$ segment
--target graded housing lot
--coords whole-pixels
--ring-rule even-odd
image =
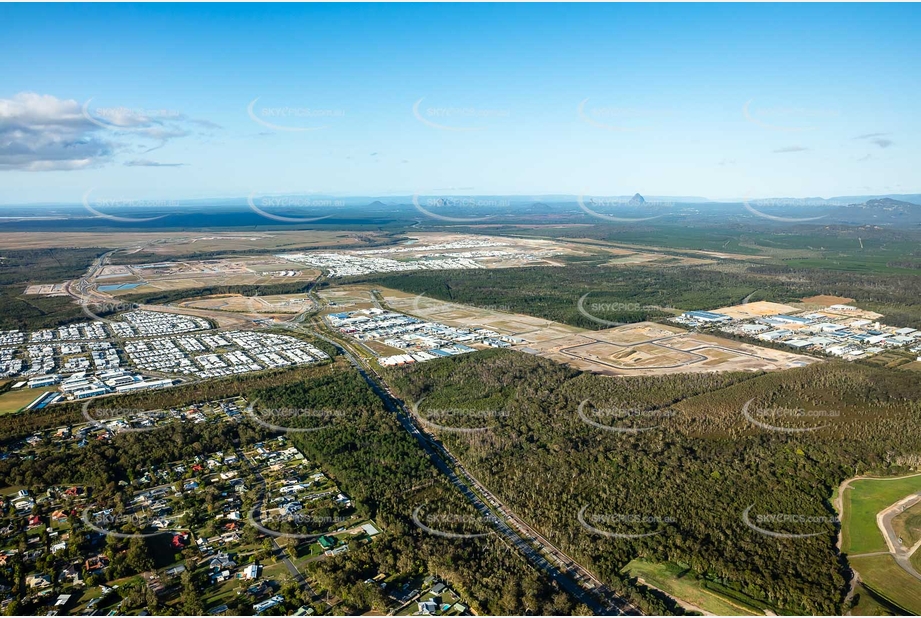
[[[642,322],[599,331],[585,331],[577,335],[546,340],[528,346],[539,354],[560,362],[565,362],[579,369],[610,375],[657,375],[675,373],[725,371],[765,371],[799,367],[819,361],[812,358],[688,331],[676,327],[648,322]]]
[[[394,310],[455,327],[486,328],[518,340],[512,347],[521,351],[532,353],[587,371],[608,375],[658,375],[674,373],[733,371],[766,371],[799,367],[820,361],[813,358],[712,336],[690,332],[675,326],[644,322],[598,331],[591,331],[525,315],[508,313],[497,308],[484,308],[454,304],[374,286],[382,297],[385,304]],[[371,305],[371,286],[350,286],[321,291],[321,296],[336,303],[336,308],[351,305],[353,309],[366,308]]]

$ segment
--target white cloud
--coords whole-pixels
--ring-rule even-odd
[[[810,149],[802,146],[789,146],[777,149],[772,152],[777,153],[789,153],[804,152]]]
[[[137,159],[133,160],[127,161],[123,165],[131,167],[179,167],[188,165],[185,163],[166,163],[153,161],[145,159]]]
[[[185,137],[195,134],[189,127],[195,125],[209,129],[221,128],[210,121],[190,118],[178,112],[163,110],[148,111],[121,107],[89,109],[90,100],[82,105],[71,99],[59,99],[52,95],[22,92],[9,99],[0,99],[0,170],[50,171],[55,170],[75,170],[110,163],[116,154],[136,152],[146,153],[162,148],[171,140]]]
[[[34,93],[20,93],[9,99],[0,99],[0,169],[15,169],[35,171],[82,169],[110,158],[114,149],[111,143],[97,136],[98,128],[83,117],[80,105],[75,100],[62,100],[50,95],[41,95]]]

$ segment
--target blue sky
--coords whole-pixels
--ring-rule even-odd
[[[917,112],[921,94],[921,7],[914,5],[552,5],[290,5],[5,5],[0,13],[0,203],[79,202],[87,191],[113,198],[166,199],[318,192],[343,195],[490,194],[696,195],[714,198],[788,196],[796,197],[920,192],[921,124]]]

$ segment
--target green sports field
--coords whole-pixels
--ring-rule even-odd
[[[877,513],[908,495],[921,490],[921,475],[894,479],[865,479],[854,481],[844,493],[843,500],[842,529],[842,551],[850,555],[888,550],[886,543],[876,524]]]

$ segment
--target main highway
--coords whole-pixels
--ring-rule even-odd
[[[505,542],[517,550],[535,567],[552,579],[556,584],[597,615],[642,615],[638,608],[616,594],[596,577],[531,527],[504,504],[478,480],[431,434],[426,431],[403,401],[396,397],[373,367],[360,361],[359,356],[351,351],[349,343],[335,339],[320,331],[326,329],[318,318],[309,328],[299,323],[303,316],[293,321],[276,323],[286,328],[303,331],[335,346],[349,361],[383,402],[388,410],[394,413],[405,430],[416,439],[439,471],[449,480],[495,530]]]

